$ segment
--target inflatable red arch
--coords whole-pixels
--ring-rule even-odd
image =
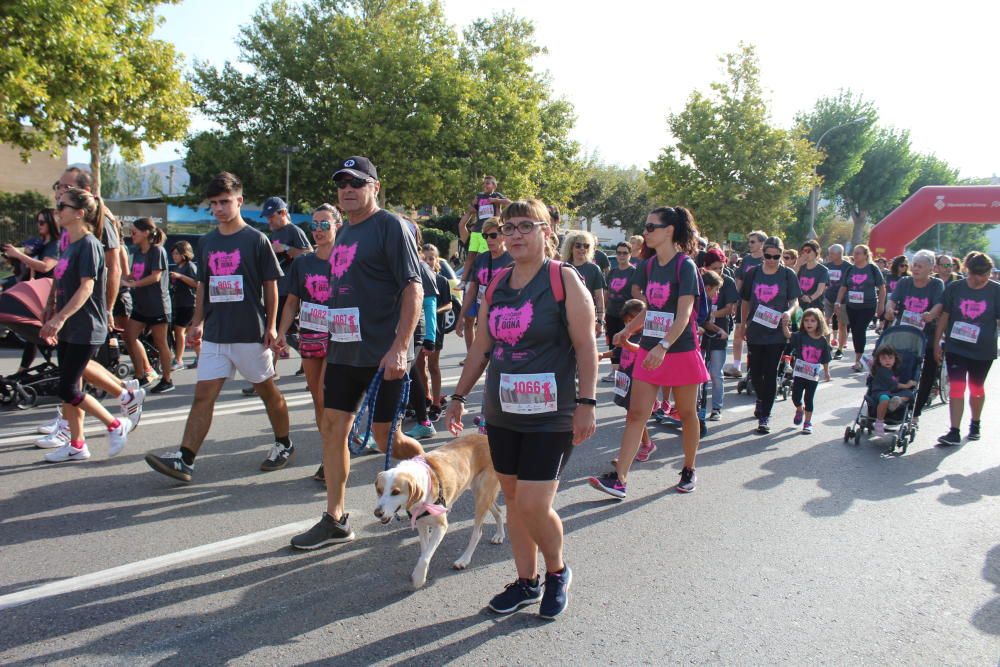
[[[925,186],[912,195],[871,229],[868,245],[875,256],[893,257],[902,254],[908,244],[936,224],[1000,224],[1000,185],[983,186]]]

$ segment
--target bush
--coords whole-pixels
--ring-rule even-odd
[[[422,226],[426,229],[428,228],[442,231],[457,235],[458,231],[458,223],[462,216],[447,214],[428,218],[422,222]]]
[[[423,227],[421,230],[424,242],[433,244],[438,248],[440,256],[446,260],[450,257],[450,249],[453,242],[457,240],[456,234],[431,227]]]

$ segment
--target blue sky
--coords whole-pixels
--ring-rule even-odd
[[[444,4],[449,19],[458,27],[506,8],[535,21],[538,41],[550,50],[536,65],[550,72],[555,90],[574,104],[578,117],[574,137],[609,163],[646,166],[669,140],[666,114],[680,110],[693,89],[705,90],[722,75],[717,56],[735,49],[740,39],[758,45],[763,83],[769,93],[774,122],[789,127],[796,112],[810,108],[818,97],[833,94],[840,88],[852,88],[877,103],[884,124],[910,130],[915,150],[934,153],[959,169],[963,176],[989,176],[1000,171],[1000,124],[996,120],[1000,99],[995,73],[999,64],[996,30],[1000,29],[1000,2],[951,2],[915,9],[925,3],[843,0],[839,3],[718,1],[694,3],[620,1],[616,3],[581,0],[574,4],[549,0],[500,0],[496,3],[449,0]],[[257,0],[185,0],[180,5],[164,7],[158,36],[173,42],[189,62],[198,59],[218,64],[239,58],[234,39],[261,3]],[[169,144],[146,151],[146,162],[176,159],[179,145]],[[73,148],[71,162],[84,158],[84,152]],[[207,128],[206,120],[195,118],[193,129]]]

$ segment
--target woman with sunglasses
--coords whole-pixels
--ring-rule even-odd
[[[134,245],[131,273],[122,280],[122,285],[132,290],[133,298],[132,311],[125,330],[127,347],[140,385],[147,383],[154,372],[139,338],[148,327],[159,357],[162,378],[151,390],[154,395],[173,391],[172,375],[173,357],[167,338],[167,334],[171,319],[171,304],[169,292],[169,265],[164,247],[165,235],[150,218],[139,218],[132,223],[132,240]]]
[[[601,380],[605,382],[614,382],[620,361],[621,348],[613,345],[613,337],[625,327],[621,316],[622,308],[630,296],[630,289],[636,269],[630,262],[631,250],[629,243],[625,242],[619,242],[616,247],[615,257],[616,263],[609,273],[607,283],[606,337],[608,346],[612,349],[611,363],[612,367],[610,374]]]
[[[312,219],[308,224],[315,246],[314,251],[301,254],[293,260],[289,270],[289,292],[282,311],[274,349],[279,353],[288,349],[287,335],[294,322],[298,316],[299,341],[298,348],[307,385],[312,397],[316,424],[320,427],[323,412],[324,378],[329,339],[329,328],[327,302],[331,294],[330,276],[331,272],[330,259],[337,230],[343,222],[339,210],[325,202],[312,212]],[[325,481],[322,463],[312,477],[318,481]]]
[[[449,429],[457,436],[462,430],[463,403],[486,369],[485,409],[490,452],[504,495],[517,579],[488,603],[496,613],[509,613],[541,601],[540,616],[553,619],[566,608],[572,575],[563,558],[563,525],[552,506],[561,473],[575,446],[592,437],[595,428],[597,353],[593,330],[594,311],[592,301],[577,271],[546,259],[547,238],[553,234],[546,207],[539,200],[513,201],[502,213],[502,228],[515,264],[496,278],[483,302],[484,317],[480,317],[477,334],[446,415]],[[546,572],[544,583],[537,576],[537,552],[542,551]],[[562,287],[561,300],[552,288]]]
[[[749,233],[746,238],[749,250],[741,259],[738,272],[735,279],[737,288],[741,293],[744,277],[754,268],[763,264],[763,243],[768,237],[765,232],[758,230]],[[725,377],[742,378],[742,360],[745,335],[745,324],[742,318],[742,311],[738,310],[736,314],[736,325],[733,335],[733,352],[732,363],[723,370]]]
[[[801,295],[799,299],[799,303],[802,310],[815,307],[822,311],[824,294],[829,283],[829,272],[826,266],[819,261],[821,247],[817,241],[811,240],[803,244],[800,249],[795,269],[797,273]]]
[[[959,268],[957,259],[943,254],[936,257],[936,263],[935,270],[937,277],[943,281],[946,287],[952,283],[962,279],[958,271]]]
[[[839,317],[844,317],[846,310],[847,323],[851,333],[856,362],[852,366],[852,370],[859,372],[863,370],[862,358],[867,342],[867,330],[874,317],[882,317],[886,298],[885,280],[881,270],[871,262],[871,254],[867,245],[859,244],[852,250],[853,264],[847,268],[843,275],[835,306]]]
[[[575,268],[581,276],[587,289],[591,293],[596,310],[595,336],[599,337],[604,333],[605,319],[605,290],[607,286],[604,275],[599,266],[593,261],[596,248],[596,239],[592,234],[586,231],[571,231],[565,237],[561,251],[561,259]]]
[[[500,219],[491,218],[483,223],[482,234],[486,242],[488,252],[479,253],[473,263],[470,274],[465,281],[466,289],[463,296],[462,307],[456,328],[456,335],[465,338],[465,344],[468,351],[474,341],[476,333],[476,322],[482,297],[495,272],[512,264],[513,260],[507,251],[504,238],[500,232]]]
[[[769,422],[777,390],[777,369],[790,334],[790,323],[801,293],[797,277],[794,272],[782,263],[783,244],[780,238],[772,236],[763,241],[763,265],[746,274],[741,288],[742,312],[748,348],[748,376],[757,394],[757,398],[754,415],[758,421],[756,432],[760,434],[770,433]]]
[[[635,317],[612,341],[619,346],[641,330],[640,348],[634,360],[630,402],[614,471],[587,480],[594,488],[617,498],[625,498],[628,473],[641,443],[642,431],[652,412],[654,402],[661,389],[671,389],[681,424],[684,462],[677,490],[683,493],[693,492],[696,486],[695,461],[700,441],[700,428],[697,410],[698,388],[710,378],[698,344],[695,299],[698,293],[698,270],[691,256],[697,249],[697,232],[691,212],[681,207],[659,207],[648,215],[644,234],[648,257],[637,270],[634,283],[643,293],[647,308],[642,317]]]
[[[798,253],[795,249],[787,248],[782,252],[782,261],[783,265],[793,270],[793,272],[796,268],[798,260]]]
[[[107,276],[103,249],[100,240],[106,210],[99,198],[82,189],[71,187],[61,193],[57,207],[57,221],[66,232],[69,243],[53,270],[54,286],[43,320],[40,338],[58,346],[59,376],[57,394],[62,401],[61,414],[68,424],[69,436],[61,446],[45,455],[45,460],[52,463],[87,460],[90,456],[83,430],[84,411],[106,425],[109,436],[109,458],[118,455],[125,446],[132,422],[126,417],[114,418],[94,397],[82,392],[82,380],[87,364],[107,338],[108,326],[105,285]]]
[[[941,303],[945,288],[944,282],[933,275],[935,260],[935,254],[928,250],[921,250],[914,254],[911,264],[913,274],[902,276],[897,280],[886,301],[885,318],[888,327],[894,322],[915,327],[926,332],[927,344],[911,424],[916,426],[934,384],[939,376],[940,367],[934,355],[933,333],[937,318],[942,309]],[[894,260],[893,268],[897,267]]]

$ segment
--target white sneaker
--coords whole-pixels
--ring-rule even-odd
[[[185,364],[179,361],[174,361],[174,362],[170,368],[174,371],[178,371],[183,370],[186,368]]]
[[[90,458],[90,453],[86,444],[80,449],[73,448],[67,440],[65,445],[45,455],[46,462],[56,463],[68,461],[82,461]]]
[[[137,428],[141,419],[144,399],[146,393],[144,389],[138,387],[138,381],[127,381],[126,388],[130,393],[130,397],[121,403],[121,410],[122,420],[129,420],[131,430]],[[131,382],[135,382],[134,388]]]
[[[127,416],[119,420],[119,427],[108,432],[109,442],[108,457],[110,458],[118,455],[124,448],[127,442],[128,434],[133,428],[131,422]]]
[[[64,420],[59,420],[59,428],[49,434],[39,438],[35,442],[36,448],[51,449],[62,447],[70,442],[70,433],[68,423]]]
[[[55,417],[51,420],[42,424],[37,427],[37,433],[44,435],[50,435],[59,429],[60,422],[63,422],[62,417],[61,408],[57,408]]]

